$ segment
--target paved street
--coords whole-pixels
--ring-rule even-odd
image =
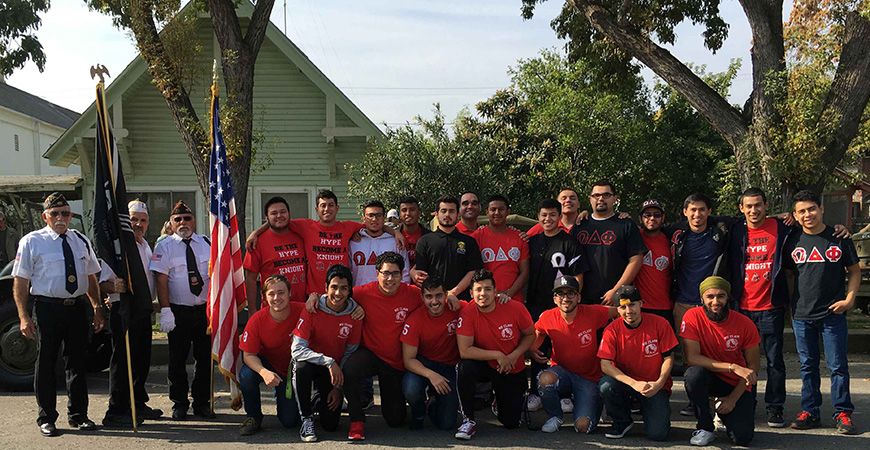
[[[247,448],[278,448],[289,443],[295,447],[334,448],[360,447],[345,441],[347,426],[346,416],[339,432],[329,434],[318,429],[321,442],[310,444],[299,443],[298,429],[283,430],[274,416],[265,418],[263,431],[253,437],[243,438],[238,435],[238,425],[243,419],[243,412],[231,411],[225,391],[216,399],[218,418],[212,421],[191,420],[181,423],[165,419],[146,422],[137,435],[131,431],[103,430],[87,433],[69,430],[65,420],[59,420],[57,424],[63,435],[55,438],[44,438],[39,435],[35,420],[36,405],[33,394],[0,392],[0,410],[6,411],[5,419],[0,427],[0,447],[7,449],[71,449],[86,448],[90,450],[151,449],[185,446],[185,448],[230,449],[242,444]],[[518,448],[565,449],[583,447],[609,449],[666,448],[689,449],[688,441],[695,423],[679,415],[678,411],[686,402],[680,378],[675,380],[672,402],[672,430],[670,442],[655,445],[643,438],[640,423],[622,440],[611,440],[604,437],[604,425],[592,436],[577,435],[566,426],[559,433],[549,434],[522,429],[507,431],[497,425],[489,410],[478,412],[478,433],[471,442],[456,441],[450,432],[432,430],[427,421],[427,429],[413,433],[405,429],[389,430],[379,416],[377,407],[370,411],[365,447],[371,448]],[[838,436],[830,424],[829,417],[831,410],[827,394],[828,382],[824,377],[823,428],[801,433],[788,429],[775,430],[767,427],[763,415],[763,404],[758,408],[756,420],[757,426],[753,448],[770,449],[865,449],[870,448],[870,408],[870,354],[854,354],[850,364],[852,379],[852,398],[857,410],[853,417],[858,429],[865,432],[856,436]],[[107,372],[89,375],[90,401],[90,417],[98,423],[102,419],[107,401]],[[790,420],[798,411],[800,383],[796,355],[786,355],[789,376],[786,415]],[[165,366],[154,367],[150,379],[151,405],[168,412],[170,408],[165,381]],[[720,433],[714,447],[731,448],[727,438]],[[267,398],[264,402],[266,414],[274,414],[274,401]],[[539,425],[546,419],[543,410],[533,414],[533,421]],[[216,386],[224,388],[222,380],[216,380]],[[760,387],[763,393],[763,372]],[[61,417],[66,417],[62,406]]]

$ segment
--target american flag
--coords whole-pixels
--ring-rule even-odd
[[[217,87],[213,88],[210,171],[209,182],[209,215],[211,230],[211,252],[209,270],[210,281],[209,292],[209,322],[212,338],[212,357],[218,362],[220,370],[229,384],[232,400],[232,407],[236,410],[241,407],[241,393],[238,387],[237,375],[241,362],[239,349],[238,312],[245,308],[246,302],[241,250],[233,192],[226,152],[219,119],[219,104]]]

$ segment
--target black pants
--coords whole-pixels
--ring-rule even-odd
[[[735,388],[711,372],[699,366],[690,366],[685,373],[685,388],[690,401],[692,402],[697,420],[697,428],[713,432],[715,431],[713,413],[710,408],[709,397],[726,397]],[[729,436],[735,444],[743,446],[749,444],[754,436],[754,423],[756,400],[755,386],[752,391],[745,391],[737,401],[733,410],[729,414],[719,414],[726,427]]]
[[[540,372],[550,367],[548,364],[543,364],[539,363],[533,359],[531,359],[528,372],[529,384],[529,393],[538,395],[538,386],[537,379]],[[537,322],[541,314],[548,309],[552,308],[554,306],[547,307],[539,305],[532,305],[527,303],[526,306],[532,318],[533,322]],[[549,337],[545,336],[544,340],[538,350],[542,352],[546,355],[550,355],[552,350],[552,344]]]
[[[302,361],[294,361],[293,385],[301,416],[306,417],[313,415],[311,394],[312,384],[316,383],[320,398],[318,411],[320,424],[327,431],[334,431],[338,428],[341,415],[341,407],[334,411],[329,408],[327,402],[328,395],[332,389],[331,376],[327,367]]]
[[[169,381],[169,396],[173,404],[173,409],[187,410],[190,405],[188,398],[188,376],[186,368],[186,362],[192,346],[195,363],[194,379],[190,388],[194,408],[208,406],[210,402],[210,387],[211,341],[210,336],[206,334],[208,325],[205,304],[197,306],[186,306],[171,304],[171,309],[175,317],[176,327],[168,333],[169,355],[168,377]]]
[[[399,427],[405,425],[406,413],[405,399],[402,390],[403,371],[394,368],[378,357],[367,348],[360,347],[354,353],[350,355],[345,363],[343,371],[345,377],[344,381],[345,395],[348,406],[348,412],[351,422],[365,421],[365,415],[362,402],[362,391],[361,380],[377,375],[380,389],[382,414],[389,427]]]
[[[55,423],[58,417],[56,406],[57,395],[56,390],[56,364],[61,344],[63,342],[63,357],[68,397],[67,414],[70,419],[82,420],[87,417],[88,403],[88,394],[86,381],[88,328],[87,309],[90,305],[81,297],[72,306],[65,306],[59,303],[38,300],[34,304],[34,317],[37,327],[38,355],[35,368],[34,388],[38,407],[37,424]]]
[[[487,381],[492,382],[498,407],[498,419],[506,428],[511,429],[519,427],[523,409],[524,395],[527,385],[525,372],[521,372],[513,374],[500,374],[485,361],[462,359],[457,368],[457,381],[461,407],[463,415],[474,421],[474,398],[476,382]]]
[[[112,353],[109,370],[109,386],[110,394],[107,414],[127,415],[131,413],[130,405],[129,382],[127,372],[127,355],[124,329],[122,321],[120,303],[114,302],[110,311],[110,318],[109,323],[112,334]],[[133,389],[137,410],[146,404],[149,399],[145,389],[145,384],[150,370],[152,330],[150,320],[150,315],[138,314],[139,318],[130,323],[129,330],[129,338],[133,379]]]

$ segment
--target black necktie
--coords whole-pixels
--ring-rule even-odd
[[[182,241],[187,245],[186,254],[186,258],[190,291],[194,295],[199,296],[202,291],[202,279],[199,272],[195,255],[191,245],[191,238],[187,238]]]
[[[72,295],[77,289],[77,282],[75,262],[74,256],[71,247],[68,242],[66,234],[60,234],[62,241],[62,248],[64,257],[66,290]]]

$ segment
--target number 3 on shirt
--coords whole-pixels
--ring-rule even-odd
[[[402,331],[402,335],[407,335],[407,334],[409,330],[409,325],[407,324],[405,324]]]

